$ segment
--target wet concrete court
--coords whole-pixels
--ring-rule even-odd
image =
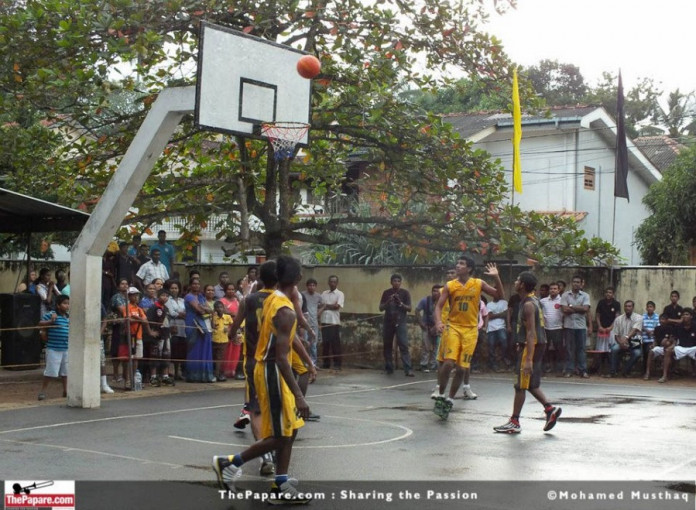
[[[432,414],[433,374],[417,374],[415,379],[368,370],[348,370],[338,374],[320,372],[320,379],[310,387],[308,400],[313,411],[321,415],[321,421],[309,423],[298,433],[290,473],[301,480],[477,481],[498,480],[688,480],[696,479],[696,455],[693,419],[696,408],[696,380],[678,386],[631,380],[543,379],[542,388],[553,403],[564,408],[556,429],[544,434],[542,407],[529,395],[521,420],[522,433],[514,436],[495,434],[491,427],[505,422],[511,410],[513,393],[510,375],[472,376],[472,387],[479,397],[475,402],[458,399],[447,423]],[[212,455],[238,452],[251,442],[250,431],[238,432],[231,426],[241,410],[242,388],[218,390],[210,386],[201,391],[152,397],[105,401],[99,410],[70,409],[62,405],[46,405],[0,412],[0,451],[2,478],[119,481],[211,481],[215,478],[209,466]],[[245,481],[258,481],[258,464],[256,460],[245,466]]]

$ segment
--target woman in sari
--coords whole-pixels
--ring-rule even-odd
[[[184,299],[186,311],[185,324],[186,322],[187,352],[186,379],[189,382],[215,382],[212,357],[212,334],[210,319],[213,310],[207,305],[205,296],[201,292],[200,280],[194,279],[189,284],[189,291]]]

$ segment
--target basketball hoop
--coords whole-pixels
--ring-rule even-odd
[[[277,161],[292,158],[298,143],[308,131],[310,124],[298,122],[268,122],[261,125],[261,133],[267,137],[273,148],[274,156]]]

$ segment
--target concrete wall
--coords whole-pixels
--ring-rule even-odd
[[[659,313],[668,303],[671,290],[676,290],[681,294],[680,305],[687,307],[692,307],[692,299],[696,294],[696,267],[680,267],[645,266],[641,267],[630,267],[624,268],[614,273],[617,277],[617,298],[622,302],[628,299],[636,301],[636,310],[643,310],[646,302],[650,300],[655,302]]]

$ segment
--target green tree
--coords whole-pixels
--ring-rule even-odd
[[[531,83],[535,91],[545,99],[547,105],[552,106],[574,105],[583,102],[588,89],[580,70],[577,66],[565,63],[560,63],[556,60],[545,59],[540,61],[538,65],[526,68],[524,72]]]
[[[401,97],[411,101],[428,112],[439,114],[501,110],[506,109],[510,101],[511,93],[510,83],[503,87],[498,83],[479,79],[461,79],[451,84],[442,86],[431,92],[420,90],[410,90],[403,93]]]
[[[696,147],[692,147],[679,154],[675,163],[663,173],[662,180],[652,185],[643,200],[652,214],[640,225],[636,232],[637,245],[645,264],[667,264],[680,265],[689,264],[689,249],[696,244],[696,206],[693,197],[696,192]]]
[[[546,59],[540,61],[538,65],[528,67],[524,71],[533,88],[545,101],[547,106],[557,106],[581,104],[599,105],[605,108],[610,115],[615,115],[618,86],[618,75],[606,71],[594,86],[586,83],[580,69],[572,64]],[[639,135],[648,135],[663,132],[659,126],[669,127],[668,117],[660,118],[658,100],[662,93],[651,78],[642,78],[632,87],[626,90],[624,107],[627,133],[632,139]],[[659,125],[649,125],[650,121]],[[672,112],[671,108],[667,111]]]
[[[203,19],[311,52],[322,60],[322,79],[314,82],[311,144],[302,160],[276,169],[265,142],[198,131],[189,118],[183,123],[152,173],[125,222],[144,228],[170,216],[182,217],[181,247],[192,246],[213,213],[222,218],[213,226],[222,238],[237,237],[242,247],[259,243],[271,257],[293,242],[337,243],[336,236],[358,235],[433,251],[452,251],[453,240],[461,240],[471,251],[492,252],[521,248],[526,253],[537,253],[535,246],[554,236],[555,228],[568,228],[577,240],[582,233],[555,219],[541,219],[501,206],[507,192],[500,167],[453,132],[441,119],[399,96],[399,92],[410,88],[431,91],[450,83],[445,72],[453,67],[476,79],[509,83],[511,64],[498,41],[479,30],[487,13],[484,3],[473,0],[453,3],[445,0],[412,3],[393,0],[366,4],[352,0],[209,1],[204,3],[142,0],[32,0],[0,13],[0,101],[4,111],[33,113],[14,129],[25,130],[36,125],[30,119],[40,119],[60,131],[67,143],[44,154],[28,145],[16,158],[40,155],[34,167],[6,175],[8,186],[21,191],[51,190],[62,204],[89,208],[96,203],[158,92],[167,87],[192,84],[199,24]],[[370,166],[352,182],[364,202],[375,204],[366,216],[344,211],[311,217],[301,215],[297,188],[308,186],[320,200],[340,195],[346,184],[345,162],[358,150],[365,154]],[[512,3],[498,0],[497,8]]]
[[[652,119],[655,124],[666,126],[668,136],[672,138],[678,138],[684,135],[692,135],[696,134],[695,127],[696,110],[694,108],[694,91],[686,94],[677,89],[668,94],[666,108],[661,107],[657,101]]]
[[[629,89],[625,89],[625,98],[624,105],[626,133],[631,138],[638,137],[640,130],[640,124],[651,121],[654,114],[655,105],[662,92],[657,87],[652,78],[641,78],[638,83]],[[611,116],[616,116],[618,85],[618,74],[604,72],[601,79],[595,87],[591,87],[585,99],[588,104],[597,104],[603,106]]]

